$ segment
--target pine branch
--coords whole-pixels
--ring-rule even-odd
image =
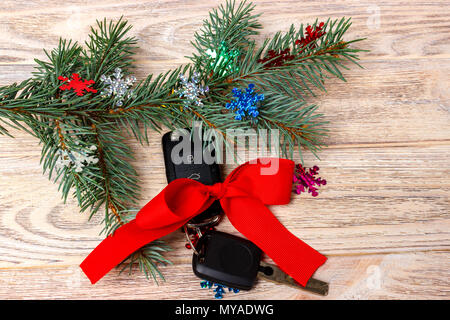
[[[94,77],[98,79],[103,72],[107,73],[116,68],[128,68],[131,64],[131,57],[135,38],[125,37],[130,28],[126,22],[120,20],[116,23],[98,22],[98,30],[93,29],[86,50],[71,41],[61,40],[57,48],[46,54],[49,61],[36,61],[38,65],[32,79],[19,84],[0,88],[0,119],[8,125],[27,130],[40,139],[43,146],[41,160],[44,172],[48,172],[49,178],[59,183],[59,188],[65,201],[71,192],[77,198],[81,212],[89,210],[91,217],[103,207],[105,211],[103,232],[109,234],[125,223],[131,207],[135,207],[139,192],[137,175],[130,163],[132,156],[131,151],[122,140],[122,124],[130,119],[115,118],[115,109],[111,108],[112,103],[105,103],[105,98],[100,95],[90,95],[78,96],[71,92],[60,92],[61,81],[57,77],[78,73],[84,78]],[[138,251],[139,261],[146,274],[160,274],[157,265],[161,260],[158,254],[169,249],[158,241],[156,245],[152,243]],[[87,163],[83,159],[94,158],[97,162]],[[2,126],[0,132],[8,134],[6,128]]]
[[[131,275],[134,265],[137,264],[140,271],[144,273],[147,278],[148,280],[151,275],[155,282],[158,283],[158,277],[165,281],[164,275],[159,271],[158,265],[165,265],[172,264],[172,262],[165,258],[163,254],[167,252],[172,250],[164,241],[160,240],[156,240],[151,243],[143,247],[139,250],[135,252],[117,267],[121,268],[120,272],[127,270]]]
[[[102,75],[110,75],[117,67],[129,75],[137,40],[128,36],[131,26],[121,18],[116,22],[98,21],[84,47],[75,42],[61,39],[57,47],[46,54],[47,61],[36,60],[37,66],[32,78],[21,83],[0,87],[0,133],[9,135],[8,126],[27,131],[39,139],[42,145],[41,163],[44,171],[59,185],[64,201],[71,192],[77,199],[82,212],[89,211],[91,217],[104,207],[104,233],[109,234],[134,217],[139,191],[137,174],[131,164],[134,155],[124,140],[122,133],[126,130],[142,143],[148,143],[148,130],[160,131],[164,127],[172,129],[189,126],[195,121],[201,121],[204,125],[223,137],[228,149],[233,144],[232,138],[227,137],[227,129],[278,129],[281,135],[280,150],[284,156],[292,158],[295,147],[299,146],[300,157],[305,148],[316,154],[324,144],[327,132],[323,116],[317,112],[317,106],[308,104],[308,97],[325,90],[325,80],[333,76],[345,81],[343,70],[348,68],[345,62],[357,63],[359,50],[350,46],[361,39],[346,41],[342,38],[351,24],[349,19],[329,20],[322,25],[316,22],[310,26],[291,27],[287,32],[279,32],[258,47],[253,38],[261,27],[252,3],[229,1],[212,11],[192,43],[197,52],[190,57],[192,63],[156,76],[150,75],[136,85],[133,94],[123,98],[123,104],[117,105],[116,97],[102,93],[107,86]],[[155,241],[135,252],[122,266],[131,271],[134,263],[149,277],[163,276],[156,266],[170,262],[161,255],[170,249],[162,241]],[[256,85],[255,92],[264,95],[264,100],[258,107],[258,119],[246,118],[237,120],[233,111],[227,109],[226,105],[233,99],[232,88],[245,89],[251,84]],[[202,104],[190,102],[181,92],[180,75],[190,79],[197,72],[201,85],[210,87],[208,93],[198,97]],[[62,91],[60,76],[67,78],[76,73],[82,78],[96,81],[91,91],[81,96],[70,90]]]
[[[213,9],[209,15],[209,19],[203,21],[203,26],[201,30],[194,35],[195,41],[191,42],[193,46],[198,52],[190,58],[196,69],[202,69],[203,73],[208,75],[212,74],[221,74],[213,71],[218,65],[210,65],[211,58],[209,52],[219,47],[224,41],[230,50],[242,50],[250,44],[249,37],[258,34],[257,30],[262,28],[261,24],[256,20],[261,14],[253,14],[254,5],[245,1],[241,1],[237,6],[235,0],[227,0],[225,5],[220,5],[218,9]]]
[[[174,70],[154,77],[151,75],[137,85],[133,93],[133,97],[124,102],[124,107],[116,108],[110,110],[106,117],[111,120],[117,121],[130,131],[141,143],[148,142],[148,135],[147,133],[149,129],[159,132],[163,126],[173,129],[184,126],[188,124],[182,109],[183,101],[174,92],[178,82],[179,75],[187,71],[188,66],[182,66]]]
[[[83,55],[85,60],[89,61],[87,73],[87,77],[97,82],[102,74],[112,73],[116,68],[120,68],[126,70],[131,67],[133,61],[132,57],[136,49],[137,39],[133,37],[126,37],[132,26],[121,17],[115,24],[111,20],[108,24],[105,18],[103,21],[97,21],[97,28],[91,27],[91,32],[89,36],[89,40],[85,43],[88,50],[83,50]]]
[[[342,40],[342,36],[351,24],[349,19],[342,19],[333,21],[329,20],[320,27],[317,22],[310,26],[310,30],[322,29],[324,34],[315,39],[304,41],[299,43],[300,39],[308,39],[308,35],[304,31],[304,25],[300,26],[298,30],[292,25],[287,33],[277,33],[271,39],[267,39],[259,49],[253,40],[247,40],[245,51],[243,49],[232,73],[228,73],[226,79],[207,76],[205,82],[210,88],[208,109],[195,110],[197,117],[207,125],[217,130],[230,126],[245,128],[266,128],[279,129],[281,134],[281,143],[280,148],[284,156],[292,158],[295,145],[303,147],[311,151],[317,156],[317,152],[324,146],[324,139],[327,133],[323,126],[327,122],[322,119],[322,114],[316,114],[317,107],[313,105],[306,105],[307,95],[314,95],[315,88],[325,92],[324,81],[332,75],[344,81],[344,77],[340,69],[349,69],[341,62],[348,60],[356,64],[358,49],[351,49],[349,45],[357,40],[346,42]],[[223,106],[230,101],[231,97],[231,89],[235,87],[244,88],[250,84],[255,84],[259,91],[265,95],[265,99],[260,108],[260,121],[256,123],[247,123],[242,120],[236,121],[231,117],[227,116]],[[277,55],[289,51],[287,58],[275,64],[274,60],[279,59]],[[203,54],[202,61],[208,61],[208,55],[204,49]],[[218,74],[224,74],[227,69],[214,70]],[[275,52],[274,59],[264,58]],[[219,114],[222,119],[212,120],[215,115]],[[214,33],[210,31],[209,38],[214,38]],[[302,158],[302,148],[298,148]],[[222,106],[219,111],[215,106]],[[211,71],[206,67],[207,72]]]

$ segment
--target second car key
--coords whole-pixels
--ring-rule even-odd
[[[252,288],[257,277],[263,278],[278,283],[288,285],[314,293],[322,295],[328,295],[328,283],[315,279],[311,278],[305,286],[301,286],[292,278],[275,265],[260,261],[262,252],[255,244],[248,240],[225,233],[216,231],[210,231],[202,236],[199,240],[197,244],[192,263],[194,273],[200,278],[234,288],[248,290]]]
[[[221,181],[219,165],[216,163],[206,164],[201,156],[200,163],[196,163],[196,151],[202,152],[203,148],[203,140],[201,136],[201,130],[194,130],[191,136],[191,130],[183,129],[165,133],[162,138],[162,143],[166,173],[168,183],[179,178],[187,178],[197,180],[206,185],[212,185]],[[215,225],[219,222],[222,213],[222,209],[219,201],[215,201],[211,206],[202,213],[192,219],[187,223],[187,227],[194,229]],[[194,143],[194,139],[197,139],[197,144]]]

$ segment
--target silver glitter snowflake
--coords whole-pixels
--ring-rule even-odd
[[[88,153],[80,150],[73,150],[63,149],[65,150],[59,149],[58,152],[58,158],[56,161],[55,167],[58,169],[65,168],[63,167],[73,168],[75,172],[79,173],[82,172],[83,168],[89,165],[98,163],[98,158],[92,155],[97,148],[94,144],[89,149]]]
[[[189,82],[184,74],[180,74],[179,76],[181,87],[177,89],[176,93],[177,92],[181,98],[185,98],[185,107],[189,107],[192,104],[199,106],[204,105],[200,97],[203,96],[209,91],[209,86],[202,86],[198,78],[199,77],[198,73],[194,72],[191,77]]]
[[[115,73],[111,76],[101,75],[100,80],[108,86],[101,93],[103,97],[108,97],[115,96],[115,105],[120,108],[123,104],[124,97],[130,98],[133,94],[133,90],[129,89],[137,79],[133,76],[128,76],[124,78],[122,72],[121,68],[116,68]]]

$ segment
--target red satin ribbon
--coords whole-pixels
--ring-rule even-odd
[[[234,170],[223,183],[218,183],[212,186],[206,186],[197,181],[188,179],[178,179],[173,181],[139,211],[135,219],[119,228],[115,233],[102,241],[89,255],[80,266],[93,284],[135,251],[146,244],[178,229],[191,219],[209,207],[217,198],[229,220],[236,229],[261,249],[285,272],[291,276],[299,283],[304,286],[316,270],[326,261],[325,257],[292,234],[278,221],[266,205],[280,205],[289,203],[292,190],[292,182],[294,162],[286,159],[270,158],[245,163]],[[264,174],[264,170],[268,170],[277,164],[273,161],[279,162],[279,170],[274,174]]]

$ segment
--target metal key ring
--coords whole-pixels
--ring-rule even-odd
[[[215,216],[210,218],[203,221],[199,223],[192,223],[188,222],[185,226],[192,229],[197,229],[203,227],[205,227],[211,225],[211,226],[216,224],[220,221],[221,217],[221,215],[217,215]]]
[[[187,224],[183,226],[186,237],[187,240],[191,248],[194,252],[194,254],[199,255],[198,251],[196,249],[191,240],[188,232],[188,228]],[[195,228],[197,233],[199,237],[199,239],[202,235],[201,230],[199,228]]]

